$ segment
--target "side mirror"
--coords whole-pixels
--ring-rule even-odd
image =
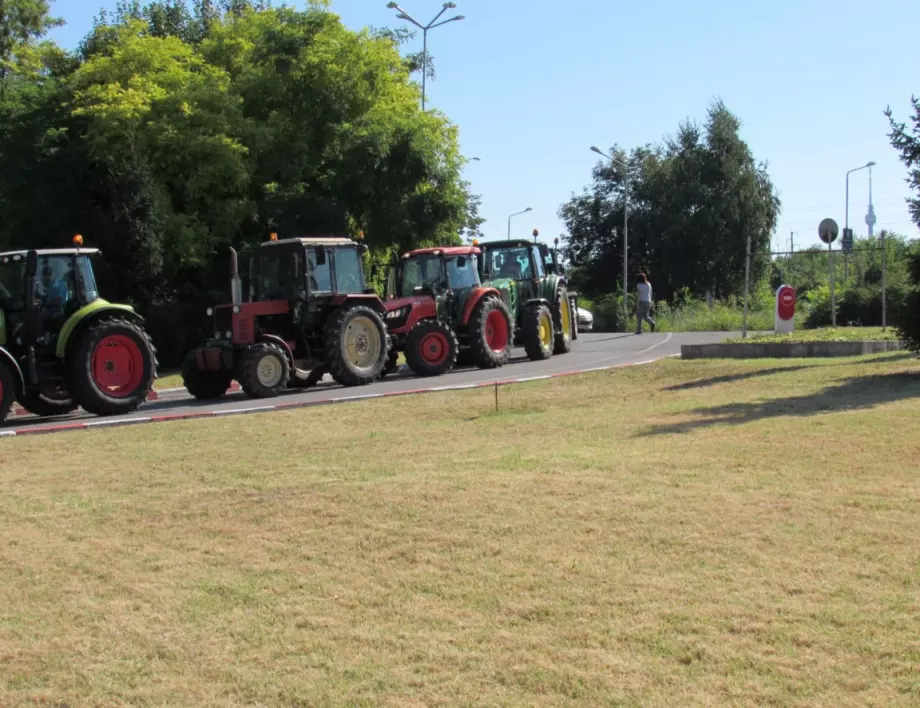
[[[37,277],[38,267],[38,254],[34,249],[27,252],[26,261],[26,277],[31,279]]]
[[[326,252],[324,246],[317,246],[315,251],[316,255],[316,266],[322,266],[326,264]]]
[[[369,248],[367,245],[362,243],[359,247],[359,251],[361,255],[365,255],[368,252]]]
[[[465,256],[460,256],[457,260],[457,265],[459,269],[461,269],[465,268],[467,264],[467,260]]]

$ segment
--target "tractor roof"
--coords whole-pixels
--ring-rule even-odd
[[[357,242],[345,237],[302,237],[273,241],[266,241],[260,244],[262,247],[275,246],[285,244],[299,243],[305,246],[324,246],[328,247],[357,246]]]
[[[439,247],[418,249],[407,252],[403,257],[406,258],[418,255],[443,255],[449,257],[453,256],[476,255],[481,253],[480,248],[473,246],[452,246],[448,247]]]
[[[34,249],[39,257],[44,256],[77,255],[83,255],[92,256],[99,253],[99,249],[95,248],[66,248],[62,249]],[[0,259],[12,258],[16,256],[21,256],[24,260],[29,250],[13,251],[0,253]]]
[[[480,249],[487,249],[518,248],[525,247],[529,247],[533,245],[541,245],[531,240],[523,239],[519,239],[515,240],[509,240],[485,242],[480,242]]]

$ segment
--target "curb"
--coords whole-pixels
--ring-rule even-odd
[[[899,341],[854,341],[850,342],[751,343],[726,343],[681,345],[681,358],[686,360],[693,359],[720,358],[740,359],[783,358],[821,358],[858,356],[906,350],[906,343]]]
[[[669,358],[680,357],[679,353],[669,356],[632,363],[612,365],[545,375],[522,377],[478,383],[437,386],[384,393],[362,394],[346,397],[277,404],[257,407],[142,417],[119,420],[108,420],[104,418],[92,421],[36,427],[6,431],[0,429],[0,438],[47,434],[70,431],[133,426],[148,423],[158,423],[185,420],[234,416],[277,411],[286,411],[338,404],[355,403],[369,400],[474,389],[495,388],[542,380],[567,377],[582,374],[648,365]]]

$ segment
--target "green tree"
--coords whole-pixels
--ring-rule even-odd
[[[708,292],[717,297],[739,295],[743,292],[746,239],[750,234],[753,254],[767,252],[781,206],[764,165],[756,162],[747,144],[740,138],[740,121],[719,101],[711,106],[704,126],[689,121],[681,124],[676,135],[659,146],[644,146],[628,155],[616,147],[611,154],[629,167],[629,276],[631,280],[640,269],[650,274],[657,293],[667,298],[685,289],[700,297]],[[613,165],[606,159],[595,168],[593,186],[561,207],[560,215],[568,227],[567,247],[579,264],[586,291],[594,296],[622,289],[622,230],[627,180],[623,165]],[[767,260],[755,258],[752,262],[754,280],[759,280],[770,268]]]

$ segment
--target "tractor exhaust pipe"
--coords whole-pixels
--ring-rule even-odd
[[[242,304],[242,296],[241,281],[238,268],[238,256],[236,250],[230,247],[231,259],[231,298],[233,306],[238,306]]]

